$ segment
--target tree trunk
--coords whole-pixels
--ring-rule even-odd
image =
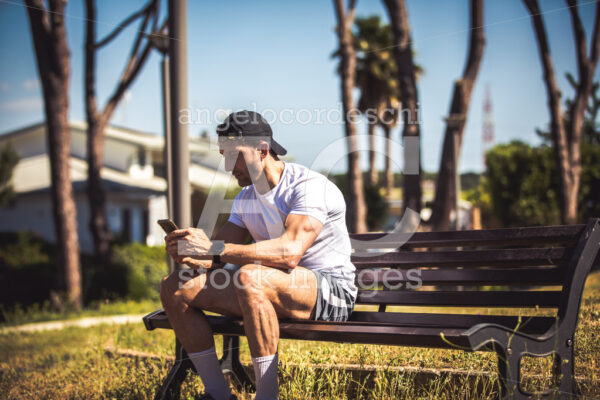
[[[485,40],[483,27],[484,21],[483,0],[471,0],[471,16],[469,50],[464,72],[462,78],[455,82],[454,91],[446,126],[441,161],[436,183],[435,196],[430,223],[433,231],[449,230],[451,210],[456,206],[456,187],[455,182],[458,166],[460,151],[472,92],[478,73],[485,46]]]
[[[596,4],[595,21],[591,41],[590,55],[588,59],[585,33],[582,22],[579,17],[576,0],[566,0],[571,17],[575,39],[576,57],[578,69],[578,85],[576,89],[575,98],[571,105],[569,124],[567,128],[567,134],[568,150],[570,154],[570,162],[572,186],[567,194],[568,197],[563,223],[573,224],[577,222],[577,203],[580,185],[582,167],[581,162],[581,147],[583,123],[587,105],[592,92],[594,72],[597,66],[600,52],[600,5]]]
[[[390,199],[392,190],[394,183],[394,179],[391,166],[391,143],[390,139],[391,129],[388,124],[381,124],[384,131],[385,139],[385,156],[385,181],[386,195]]]
[[[98,112],[95,88],[95,72],[96,40],[95,27],[96,21],[95,0],[86,0],[86,31],[85,54],[85,99],[87,123],[87,141],[86,145],[87,153],[88,173],[87,192],[90,211],[89,228],[93,238],[94,250],[99,265],[104,265],[109,261],[110,243],[112,238],[108,227],[106,213],[106,197],[101,177],[101,170],[103,163],[104,137],[104,130],[107,123]]]
[[[106,212],[106,197],[101,176],[101,170],[103,165],[104,143],[104,132],[123,95],[140,72],[151,50],[150,40],[140,51],[142,38],[147,35],[146,28],[150,20],[154,16],[151,32],[156,28],[156,20],[157,0],[151,0],[138,11],[129,16],[112,32],[99,42],[96,41],[96,17],[95,0],[85,0],[86,12],[85,73],[85,92],[86,114],[88,127],[87,148],[88,175],[87,190],[90,213],[89,225],[93,240],[96,259],[100,265],[105,265],[110,259],[111,242],[113,238],[108,226]],[[123,73],[114,92],[101,112],[98,108],[95,87],[95,63],[96,51],[114,39],[123,28],[139,18],[143,18]],[[166,25],[166,21],[159,30],[163,32]]]
[[[394,54],[398,72],[398,80],[400,88],[403,120],[403,138],[414,137],[419,138],[420,132],[418,106],[418,94],[416,86],[415,70],[412,55],[410,31],[407,8],[404,0],[384,0],[390,18],[392,31],[394,38]],[[420,149],[418,149],[418,173],[410,174],[406,173],[407,166],[405,165],[403,198],[404,208],[420,213],[422,206],[422,201]],[[404,152],[404,160],[411,158],[407,152],[408,147],[405,141]]]
[[[70,53],[67,40],[64,13],[66,2],[58,0],[49,0],[49,11],[47,11],[43,0],[25,0],[37,62],[38,71],[42,85],[51,174],[51,192],[54,224],[58,254],[57,253],[59,266],[69,301],[75,309],[80,309],[82,305],[81,282],[76,212],[70,173],[71,140],[68,119],[68,95],[70,72]]]
[[[378,125],[374,122],[368,122],[369,146],[369,184],[372,186],[376,186],[378,182],[378,172],[376,166],[376,141],[375,130]]]
[[[348,164],[347,180],[348,184],[348,202],[347,217],[349,232],[362,233],[367,231],[366,217],[367,211],[364,197],[362,173],[359,163],[359,153],[357,152],[355,120],[357,111],[354,107],[352,92],[355,79],[356,55],[352,43],[350,30],[354,19],[354,2],[351,1],[347,14],[342,0],[334,0],[334,4],[338,23],[337,31],[340,44],[341,80],[343,113],[345,124],[345,133],[347,141],[348,152],[347,156]]]
[[[562,222],[566,224],[574,224],[577,220],[577,199],[580,185],[581,163],[580,150],[583,115],[591,90],[586,87],[591,84],[592,77],[587,75],[588,71],[592,74],[598,59],[598,36],[600,35],[598,27],[599,7],[596,7],[596,14],[594,32],[592,39],[592,58],[588,61],[585,49],[585,36],[578,17],[576,1],[567,1],[572,18],[576,42],[576,51],[579,70],[579,83],[571,111],[571,122],[568,133],[563,125],[560,101],[561,94],[557,86],[553,64],[544,23],[537,0],[522,0],[530,13],[538,47],[539,53],[544,73],[544,78],[548,99],[548,104],[551,118],[550,131],[552,139],[555,159],[558,167],[560,186],[559,202]]]

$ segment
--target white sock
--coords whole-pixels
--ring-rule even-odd
[[[228,384],[222,372],[216,352],[214,347],[209,349],[204,351],[193,353],[188,353],[188,355],[195,367],[197,372],[200,376],[205,387],[205,391],[211,395],[216,400],[230,400],[231,392]]]
[[[252,361],[254,368],[256,380],[256,387],[257,387],[255,400],[274,400],[278,399],[278,383],[277,379],[278,367],[278,353],[268,356],[253,358],[252,356]]]

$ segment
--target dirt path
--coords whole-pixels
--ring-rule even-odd
[[[110,316],[88,317],[79,319],[31,323],[22,325],[0,328],[0,334],[3,334],[15,332],[35,332],[49,330],[57,330],[75,326],[76,327],[89,327],[104,324],[116,324],[137,323],[142,324],[142,317],[146,314],[130,314],[128,315],[116,315]]]

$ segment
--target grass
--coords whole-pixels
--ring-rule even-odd
[[[162,330],[148,332],[140,324],[102,325],[91,328],[69,328],[59,331],[0,335],[0,399],[42,398],[95,399],[151,399],[171,365],[165,358],[173,353],[174,336],[172,331]],[[282,340],[280,344],[280,399],[420,399],[443,398],[487,399],[498,397],[497,381],[488,377],[445,374],[424,379],[409,370],[400,372],[389,367],[405,366],[440,369],[450,368],[473,372],[496,372],[496,356],[492,353],[385,346]],[[575,342],[575,372],[584,379],[578,387],[583,397],[594,398],[600,397],[600,272],[596,272],[588,277]],[[142,351],[166,356],[163,360],[138,359],[108,356],[105,351],[107,347]],[[182,398],[191,399],[203,390],[201,380],[195,376],[190,376],[184,385]],[[526,360],[524,370],[530,374],[542,374],[549,364],[548,359]],[[335,367],[346,364],[380,366],[380,369],[360,373]],[[243,363],[250,363],[250,355],[246,340],[241,338],[241,358]],[[250,395],[238,392],[238,399],[251,399]],[[217,349],[221,346],[221,337],[215,337]],[[527,385],[540,381],[528,380]],[[315,363],[325,367],[315,368]],[[143,311],[152,311],[152,306]]]

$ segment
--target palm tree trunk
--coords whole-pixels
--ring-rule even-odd
[[[577,0],[567,0],[568,8],[571,17],[574,33],[579,82],[576,90],[575,97],[570,110],[570,119],[567,134],[567,139],[569,143],[569,150],[571,157],[571,164],[572,186],[569,195],[564,222],[572,224],[577,222],[577,205],[581,179],[581,146],[583,131],[583,123],[587,105],[593,88],[593,76],[597,66],[600,54],[600,4],[596,4],[595,19],[591,42],[589,59],[587,53],[585,32],[577,8]]]
[[[433,230],[448,230],[450,226],[450,214],[456,203],[456,189],[455,180],[458,173],[458,160],[472,92],[478,73],[485,46],[485,40],[483,27],[484,21],[483,0],[471,0],[471,18],[469,51],[463,77],[455,82],[453,97],[448,118],[447,119],[441,161],[436,183],[435,196],[430,223]]]
[[[375,130],[377,126],[375,122],[369,121],[368,125],[369,143],[369,184],[372,186],[376,186],[378,182],[378,172],[376,166],[376,141]]]
[[[348,164],[347,181],[348,179],[347,216],[348,228],[350,232],[358,233],[367,232],[366,216],[367,212],[364,196],[362,172],[359,163],[359,154],[357,150],[355,121],[356,115],[351,115],[351,110],[355,110],[352,94],[355,78],[356,56],[351,39],[350,31],[354,18],[354,1],[350,2],[347,14],[342,0],[334,0],[334,4],[338,23],[337,30],[340,46],[341,66],[340,70],[343,112],[348,151],[347,158]]]
[[[548,99],[548,103],[551,119],[550,130],[552,139],[554,146],[554,154],[558,169],[560,184],[560,200],[561,216],[564,223],[573,223],[576,218],[576,193],[574,197],[571,194],[575,193],[575,184],[571,168],[571,160],[569,152],[568,140],[566,134],[562,121],[562,114],[560,102],[560,92],[557,86],[553,64],[544,23],[542,18],[537,0],[523,0],[530,13],[538,45],[538,49],[544,72],[544,78]]]
[[[418,94],[416,86],[415,70],[412,55],[410,31],[407,8],[404,0],[384,0],[390,18],[395,47],[394,52],[398,73],[398,79],[401,95],[403,122],[403,138],[413,137],[420,138],[420,133],[418,110]],[[404,208],[420,213],[422,206],[422,199],[420,155],[407,154],[406,141],[404,159],[418,157],[418,173],[412,174],[404,173],[404,188],[403,192]]]
[[[47,11],[43,0],[25,0],[37,62],[38,71],[42,85],[51,175],[51,190],[53,217],[58,253],[58,261],[63,283],[68,295],[68,300],[75,309],[80,309],[82,304],[81,281],[77,227],[76,210],[70,174],[71,139],[68,121],[68,94],[70,74],[70,53],[67,40],[64,13],[66,1],[49,0],[49,11]]]

